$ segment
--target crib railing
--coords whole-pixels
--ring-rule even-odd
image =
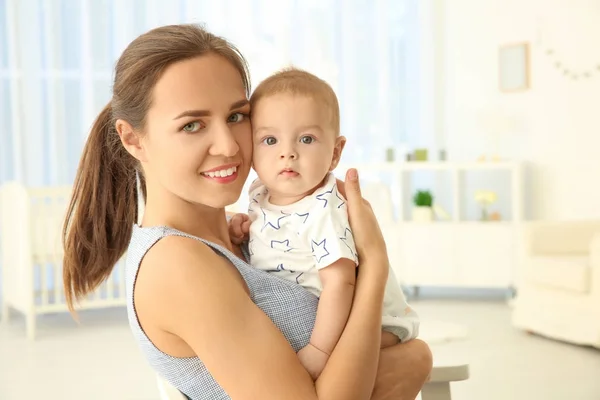
[[[25,315],[27,335],[31,340],[35,337],[36,317],[42,314],[68,311],[62,281],[62,264],[63,254],[61,236],[64,219],[71,193],[71,186],[58,187],[28,188],[16,182],[9,182],[0,187],[0,251],[2,255],[2,290],[3,294],[2,317],[3,321],[7,321],[11,310],[15,310]],[[118,262],[109,278],[77,306],[78,309],[101,308],[125,305],[125,284],[124,259]]]

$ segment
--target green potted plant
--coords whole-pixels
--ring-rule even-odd
[[[414,205],[412,213],[413,221],[422,222],[429,222],[433,220],[433,196],[430,191],[424,190],[418,190],[413,197],[413,201]]]

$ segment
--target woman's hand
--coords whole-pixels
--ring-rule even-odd
[[[386,244],[374,213],[368,201],[363,198],[361,192],[358,177],[358,173],[356,169],[349,169],[346,174],[346,180],[343,188],[338,187],[341,193],[345,192],[345,196],[347,200],[349,219],[358,255],[360,265],[369,264],[369,269],[377,269],[371,272],[381,273],[386,280],[389,272],[389,260],[387,254]]]
[[[413,400],[427,381],[432,369],[432,355],[430,350],[426,343],[418,339],[414,339],[405,343],[401,343],[381,350],[374,390],[372,394],[371,400]]]

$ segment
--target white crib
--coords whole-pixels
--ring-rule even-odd
[[[2,322],[9,321],[10,311],[15,310],[25,315],[27,336],[32,341],[35,337],[37,315],[69,311],[65,301],[62,279],[62,249],[61,236],[64,219],[71,193],[71,187],[54,187],[30,188],[15,182],[9,182],[0,187],[0,252],[2,256]],[[121,259],[112,274],[100,287],[77,306],[78,309],[101,308],[126,305],[125,292],[124,263]]]

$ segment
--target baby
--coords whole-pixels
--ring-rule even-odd
[[[230,230],[233,238],[249,228],[248,250],[253,266],[300,285],[319,297],[316,320],[309,344],[298,353],[300,360],[314,379],[319,376],[343,331],[351,309],[358,260],[348,217],[345,199],[338,190],[336,180],[332,172],[339,162],[346,140],[340,133],[338,97],[326,82],[311,74],[297,69],[288,69],[268,77],[258,86],[251,97],[253,136],[253,167],[259,177],[250,188],[250,202],[247,220],[239,214],[231,219]],[[408,305],[399,285],[390,269],[384,302],[382,347],[415,338],[418,333],[418,316]]]

